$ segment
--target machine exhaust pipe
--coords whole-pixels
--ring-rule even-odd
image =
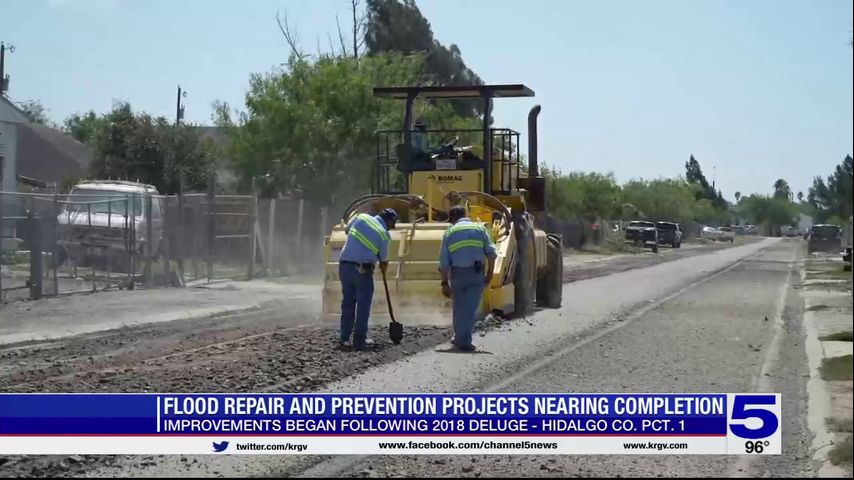
[[[536,105],[530,109],[528,117],[528,178],[534,178],[539,176],[538,160],[537,129],[537,119],[541,109],[541,105]]]

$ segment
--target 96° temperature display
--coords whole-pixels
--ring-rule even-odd
[[[729,394],[728,399],[728,421],[727,454],[781,454],[781,394]]]

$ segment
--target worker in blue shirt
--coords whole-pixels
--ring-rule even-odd
[[[491,281],[497,256],[495,245],[483,224],[472,222],[466,215],[465,209],[461,206],[454,206],[449,212],[449,220],[451,224],[443,237],[440,253],[440,267],[442,278],[442,290],[444,295],[452,298],[454,337],[452,341],[456,348],[465,351],[471,351],[475,349],[472,343],[472,335],[475,327],[477,311],[481,301],[484,289]]]
[[[388,231],[394,228],[398,217],[395,209],[387,208],[378,215],[358,214],[345,227],[347,237],[339,259],[339,276],[342,287],[342,302],[340,324],[340,346],[349,347],[352,333],[352,347],[357,350],[364,350],[367,345],[367,333],[374,288],[373,273],[378,259],[383,273],[387,269],[390,238]]]

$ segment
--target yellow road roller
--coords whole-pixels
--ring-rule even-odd
[[[472,220],[484,224],[491,233],[498,252],[493,280],[484,291],[480,314],[526,315],[535,305],[546,308],[559,308],[562,300],[562,240],[559,235],[547,233],[535,226],[545,211],[545,181],[539,174],[537,152],[537,122],[540,106],[533,106],[528,117],[528,157],[526,166],[519,153],[519,133],[510,129],[490,127],[491,108],[494,98],[534,97],[534,92],[523,84],[507,85],[386,87],[373,89],[374,96],[404,101],[404,128],[377,132],[377,156],[372,171],[373,178],[372,193],[353,200],[341,215],[341,220],[324,240],[325,275],[322,306],[324,317],[330,319],[339,317],[342,297],[338,261],[346,239],[344,228],[353,216],[363,213],[376,214],[388,207],[394,208],[400,217],[391,235],[389,254],[388,283],[393,310],[398,318],[408,321],[422,317],[419,321],[428,322],[430,317],[448,322],[452,311],[450,300],[443,296],[440,285],[439,252],[442,238],[448,226],[448,212],[452,206],[463,205]],[[418,99],[430,101],[466,99],[477,99],[483,102],[483,128],[466,130],[429,129],[419,121],[413,126],[413,104]],[[381,280],[377,274],[372,314],[388,313]]]

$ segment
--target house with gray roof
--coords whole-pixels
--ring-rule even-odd
[[[45,125],[30,123],[22,111],[5,97],[0,96],[0,162],[2,166],[2,191],[30,191],[57,188],[64,180],[86,176],[93,155],[90,147],[66,135],[59,130]]]

